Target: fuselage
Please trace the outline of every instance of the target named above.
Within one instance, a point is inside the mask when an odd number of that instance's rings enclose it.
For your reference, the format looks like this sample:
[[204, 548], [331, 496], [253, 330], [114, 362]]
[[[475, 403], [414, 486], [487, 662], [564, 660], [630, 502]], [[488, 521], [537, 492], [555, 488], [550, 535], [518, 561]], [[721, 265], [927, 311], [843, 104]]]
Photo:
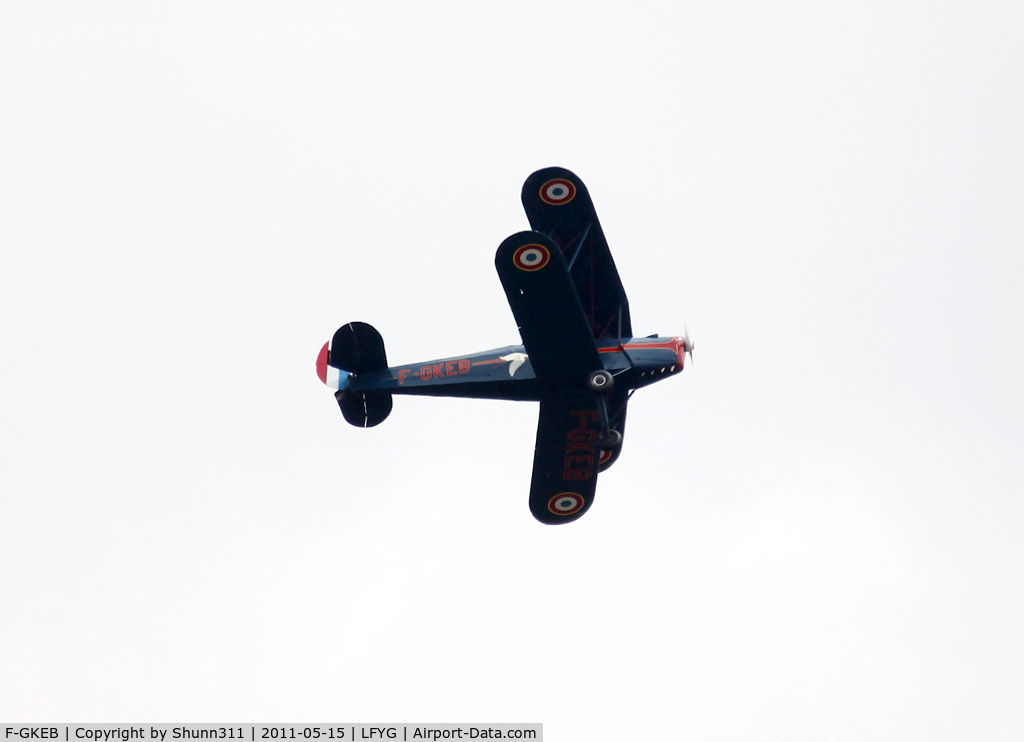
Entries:
[[[350, 374], [327, 366], [326, 344], [318, 363], [318, 374], [323, 382], [334, 389], [361, 392], [379, 390], [397, 394], [537, 401], [565, 388], [571, 379], [538, 379], [523, 345], [508, 346], [471, 354], [391, 367], [377, 371], [359, 374]], [[683, 371], [685, 355], [685, 342], [683, 336], [671, 337], [624, 338], [617, 342], [606, 342], [597, 346], [604, 369], [612, 373], [617, 388], [637, 389]]]

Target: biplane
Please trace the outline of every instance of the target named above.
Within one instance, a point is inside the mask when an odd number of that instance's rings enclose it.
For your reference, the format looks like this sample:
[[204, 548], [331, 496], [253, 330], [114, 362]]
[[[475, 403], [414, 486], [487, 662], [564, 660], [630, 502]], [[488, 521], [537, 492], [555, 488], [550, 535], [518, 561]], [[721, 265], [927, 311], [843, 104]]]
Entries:
[[564, 524], [580, 518], [594, 503], [598, 474], [612, 466], [621, 454], [627, 405], [634, 391], [681, 372], [695, 345], [688, 336], [634, 338], [627, 299], [589, 193], [579, 177], [562, 168], [546, 168], [533, 173], [523, 185], [522, 200], [532, 230], [519, 232], [505, 239], [496, 251], [495, 266], [521, 334], [522, 344], [418, 363], [389, 367], [382, 337], [371, 325], [357, 321], [342, 326], [321, 349], [317, 361], [317, 376], [333, 391], [346, 421], [361, 428], [378, 425], [391, 413], [394, 394], [539, 401], [539, 414], [529, 504], [535, 519], [547, 524]]

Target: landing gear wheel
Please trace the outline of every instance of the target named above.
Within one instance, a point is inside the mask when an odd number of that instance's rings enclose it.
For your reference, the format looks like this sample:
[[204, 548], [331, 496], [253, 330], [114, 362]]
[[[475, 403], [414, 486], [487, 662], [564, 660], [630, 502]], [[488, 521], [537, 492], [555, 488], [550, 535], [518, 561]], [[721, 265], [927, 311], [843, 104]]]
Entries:
[[622, 435], [618, 430], [612, 429], [598, 434], [596, 441], [599, 448], [606, 450], [611, 450], [620, 446], [623, 439]]
[[612, 374], [605, 370], [597, 370], [589, 374], [586, 379], [585, 386], [587, 390], [593, 393], [604, 395], [610, 393], [614, 385], [614, 380]]

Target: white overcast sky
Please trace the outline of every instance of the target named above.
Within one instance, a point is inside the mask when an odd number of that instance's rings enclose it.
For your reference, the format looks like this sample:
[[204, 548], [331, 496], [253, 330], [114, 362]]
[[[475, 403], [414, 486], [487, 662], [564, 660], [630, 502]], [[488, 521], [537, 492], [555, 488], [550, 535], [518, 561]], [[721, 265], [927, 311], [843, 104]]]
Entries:
[[[0, 716], [10, 721], [142, 721], [543, 722], [548, 740], [1017, 740], [1024, 732], [1024, 350], [1024, 9], [1010, 0], [850, 2], [336, 2], [297, 3], [4, 3], [0, 8]], [[349, 427], [313, 370], [318, 349], [343, 322], [362, 319], [380, 329], [393, 364], [452, 355], [520, 342], [492, 262], [501, 239], [528, 226], [518, 198], [525, 176], [549, 164], [572, 168], [589, 186], [629, 297], [636, 334], [692, 332], [696, 365], [632, 398], [622, 459], [601, 480], [593, 510], [572, 526], [542, 527], [527, 509], [536, 405], [398, 397], [391, 418], [372, 431]]]

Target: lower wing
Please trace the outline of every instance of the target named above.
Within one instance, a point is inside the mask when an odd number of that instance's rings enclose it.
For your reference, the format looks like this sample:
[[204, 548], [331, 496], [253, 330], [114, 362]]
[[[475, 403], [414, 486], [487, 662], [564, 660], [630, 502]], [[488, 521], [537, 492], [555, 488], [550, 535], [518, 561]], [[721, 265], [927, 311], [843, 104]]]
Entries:
[[594, 398], [582, 395], [547, 398], [541, 401], [530, 496], [530, 509], [536, 519], [547, 524], [560, 524], [574, 521], [583, 515], [592, 505], [596, 488], [601, 452], [597, 441], [601, 426], [598, 403]]
[[603, 368], [594, 338], [560, 250], [550, 239], [536, 232], [521, 232], [507, 238], [498, 248], [495, 259], [496, 268], [517, 323], [526, 350], [537, 378], [568, 383], [574, 377], [580, 379], [589, 372]]

